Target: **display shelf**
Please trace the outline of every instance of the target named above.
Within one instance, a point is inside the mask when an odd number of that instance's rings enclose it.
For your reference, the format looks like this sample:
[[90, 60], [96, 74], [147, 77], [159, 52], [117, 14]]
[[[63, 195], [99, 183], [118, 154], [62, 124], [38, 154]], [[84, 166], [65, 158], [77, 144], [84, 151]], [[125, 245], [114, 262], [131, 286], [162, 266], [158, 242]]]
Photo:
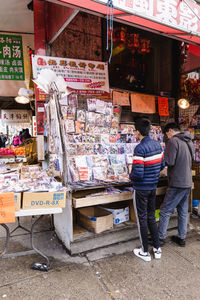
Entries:
[[117, 232], [118, 232], [124, 229], [133, 228], [136, 226], [137, 228], [137, 226], [136, 222], [132, 221], [127, 221], [129, 222], [125, 222], [115, 225], [114, 225], [113, 229], [112, 229], [105, 231], [102, 233], [95, 234], [95, 233], [88, 231], [82, 227], [79, 226], [76, 223], [75, 228], [78, 226], [80, 232], [80, 234], [76, 234], [76, 230], [75, 230], [74, 234], [74, 238], [73, 241], [76, 242], [76, 241], [88, 239], [93, 238], [96, 236], [100, 236], [99, 237], [110, 233]]
[[124, 193], [114, 194], [104, 195], [87, 197], [79, 198], [75, 198], [77, 197], [73, 196], [73, 207], [76, 208], [91, 206], [103, 204], [106, 204], [116, 202], [128, 200], [131, 200], [132, 198], [132, 192], [122, 192]]
[[[117, 194], [110, 194], [104, 195], [104, 194], [97, 196], [87, 196], [90, 195], [83, 192], [78, 192], [73, 194], [72, 199], [73, 207], [75, 208], [79, 208], [84, 207], [111, 203], [123, 201], [132, 200], [133, 198], [133, 193], [131, 192], [124, 192]], [[163, 187], [158, 187], [156, 191], [156, 194], [157, 196], [164, 195], [166, 191], [167, 187], [165, 186]], [[88, 197], [83, 197], [84, 195]]]
[[[74, 236], [74, 239], [72, 243], [71, 241], [70, 248], [70, 252], [72, 255], [76, 255], [76, 254], [93, 250], [111, 245], [112, 245], [133, 240], [139, 240], [138, 225], [134, 222], [131, 221], [129, 222], [122, 223], [118, 225], [114, 225], [114, 228], [112, 229], [99, 234], [94, 234], [96, 233], [89, 232], [85, 234]], [[173, 215], [170, 219], [168, 227], [168, 235], [172, 234], [174, 229], [178, 228], [177, 227], [177, 216]]]

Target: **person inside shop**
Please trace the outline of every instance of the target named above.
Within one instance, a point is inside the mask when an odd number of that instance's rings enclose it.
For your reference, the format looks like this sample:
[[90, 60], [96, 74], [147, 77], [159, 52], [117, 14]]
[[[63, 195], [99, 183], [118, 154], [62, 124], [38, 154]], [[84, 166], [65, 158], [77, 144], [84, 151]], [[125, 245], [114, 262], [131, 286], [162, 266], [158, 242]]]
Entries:
[[133, 250], [134, 254], [145, 261], [151, 261], [151, 256], [148, 250], [148, 230], [149, 228], [153, 243], [153, 252], [156, 259], [161, 259], [161, 250], [159, 242], [158, 230], [155, 215], [155, 208], [156, 190], [160, 173], [160, 172], [165, 166], [162, 149], [160, 143], [151, 139], [149, 136], [151, 124], [149, 120], [145, 118], [141, 118], [136, 120], [135, 124], [136, 134], [140, 142], [135, 148], [134, 153], [132, 169], [130, 175], [130, 179], [133, 184], [134, 191], [133, 194], [133, 202], [137, 219], [139, 235], [140, 235], [141, 247]]
[[1, 148], [5, 148], [6, 147], [5, 143], [6, 145], [7, 138], [3, 133], [2, 131], [0, 134], [1, 146]]
[[194, 156], [194, 146], [192, 140], [193, 136], [187, 131], [181, 133], [179, 126], [175, 123], [168, 123], [164, 128], [163, 133], [167, 135], [168, 140], [166, 143], [165, 153], [164, 156], [166, 164], [168, 167], [168, 188], [165, 195], [164, 201], [162, 205], [160, 210], [159, 231], [159, 237], [161, 246], [165, 244], [166, 233], [170, 217], [173, 212], [175, 208], [177, 208], [178, 218], [178, 236], [172, 236], [171, 240], [180, 246], [185, 247], [185, 239], [187, 232], [187, 227], [188, 207], [189, 197], [192, 185], [192, 160]]

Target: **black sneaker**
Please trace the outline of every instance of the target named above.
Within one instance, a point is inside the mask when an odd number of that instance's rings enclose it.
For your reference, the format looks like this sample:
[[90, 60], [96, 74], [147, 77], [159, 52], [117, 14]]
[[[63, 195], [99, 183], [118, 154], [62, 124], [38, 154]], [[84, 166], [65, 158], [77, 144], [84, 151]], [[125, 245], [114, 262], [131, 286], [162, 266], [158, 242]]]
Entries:
[[182, 247], [185, 247], [185, 243], [186, 244], [184, 239], [182, 239], [177, 236], [172, 236], [171, 239], [171, 241]]
[[165, 240], [160, 238], [159, 239], [160, 247], [163, 247], [165, 244]]
[[[165, 240], [163, 239], [159, 239], [160, 248], [161, 246], [162, 248], [165, 244]], [[149, 238], [148, 241], [149, 245], [153, 246], [153, 242], [151, 238]]]

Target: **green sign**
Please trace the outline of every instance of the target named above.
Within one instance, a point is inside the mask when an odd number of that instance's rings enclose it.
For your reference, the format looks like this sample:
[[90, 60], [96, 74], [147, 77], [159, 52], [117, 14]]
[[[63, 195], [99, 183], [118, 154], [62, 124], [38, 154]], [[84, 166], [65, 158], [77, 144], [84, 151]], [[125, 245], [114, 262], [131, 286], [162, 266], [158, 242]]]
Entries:
[[22, 36], [4, 35], [0, 34], [0, 80], [23, 80], [25, 79], [24, 72], [24, 68], [23, 51]]

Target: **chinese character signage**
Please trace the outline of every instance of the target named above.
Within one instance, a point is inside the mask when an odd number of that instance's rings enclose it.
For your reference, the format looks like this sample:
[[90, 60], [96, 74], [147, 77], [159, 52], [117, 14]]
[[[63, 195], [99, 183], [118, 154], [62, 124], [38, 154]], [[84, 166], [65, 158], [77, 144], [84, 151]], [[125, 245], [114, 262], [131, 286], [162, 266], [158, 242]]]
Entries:
[[41, 70], [48, 68], [54, 71], [59, 75], [63, 76], [66, 82], [66, 86], [80, 93], [81, 94], [101, 96], [104, 95], [109, 94], [108, 66], [107, 63], [92, 61], [80, 60], [76, 59], [62, 58], [42, 56], [38, 56], [34, 55], [32, 60], [33, 66], [33, 77], [37, 78]]
[[135, 93], [131, 93], [131, 108], [132, 112], [143, 113], [153, 114], [156, 113], [155, 100], [155, 96], [143, 94]]
[[19, 80], [23, 81], [25, 78], [24, 72], [23, 51], [22, 37], [20, 36], [6, 35], [0, 34], [0, 80]]
[[159, 115], [162, 116], [169, 116], [169, 107], [168, 98], [164, 97], [158, 97], [158, 107]]
[[33, 116], [32, 119], [32, 136], [35, 137], [37, 136], [37, 122], [36, 124], [37, 120], [36, 122], [36, 116]]
[[1, 117], [2, 123], [10, 124], [23, 123], [30, 123], [31, 121], [31, 115], [30, 111], [26, 110], [1, 110]]
[[[176, 0], [113, 0], [114, 9], [115, 8], [128, 13], [144, 18], [152, 20], [154, 22], [162, 23], [164, 25], [182, 30], [190, 31], [192, 33], [200, 33], [200, 22], [198, 18], [200, 14], [200, 6], [193, 2], [189, 0], [187, 0], [188, 6], [184, 1]], [[95, 0], [101, 3], [107, 4], [107, 0]]]

